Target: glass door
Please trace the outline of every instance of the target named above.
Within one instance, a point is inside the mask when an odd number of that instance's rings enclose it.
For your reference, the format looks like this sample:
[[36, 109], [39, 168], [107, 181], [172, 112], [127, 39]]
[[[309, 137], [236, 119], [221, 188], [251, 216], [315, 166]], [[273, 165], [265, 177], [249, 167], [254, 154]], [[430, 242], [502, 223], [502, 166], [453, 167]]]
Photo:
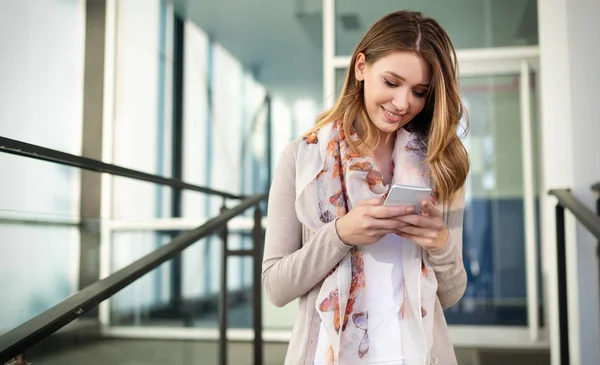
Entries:
[[475, 73], [461, 73], [461, 94], [470, 118], [470, 131], [464, 142], [470, 154], [471, 169], [467, 184], [463, 247], [463, 258], [468, 277], [468, 285], [465, 295], [459, 303], [445, 311], [447, 320], [456, 336], [456, 342], [466, 345], [502, 344], [508, 347], [539, 347], [547, 343], [543, 323], [543, 314], [541, 301], [538, 209], [539, 195], [536, 170], [538, 166], [536, 108], [537, 98], [534, 68], [536, 60], [522, 60], [520, 70], [497, 72], [492, 64], [485, 74], [485, 61], [480, 61], [480, 71]]

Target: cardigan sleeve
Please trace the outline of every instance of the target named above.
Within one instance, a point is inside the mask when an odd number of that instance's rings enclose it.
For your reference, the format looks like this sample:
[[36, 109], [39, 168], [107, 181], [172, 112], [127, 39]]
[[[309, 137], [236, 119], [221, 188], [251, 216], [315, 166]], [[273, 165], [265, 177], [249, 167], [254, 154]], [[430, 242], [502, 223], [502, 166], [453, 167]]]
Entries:
[[335, 227], [335, 221], [325, 225], [315, 232], [306, 243], [302, 246], [302, 223], [298, 220], [295, 208], [295, 175], [297, 151], [300, 141], [296, 141], [291, 143], [286, 147], [274, 173], [269, 198], [265, 243], [262, 270], [262, 283], [269, 299], [275, 306], [282, 306], [305, 294], [322, 281], [350, 250], [352, 246], [347, 245], [340, 240]]
[[453, 305], [461, 299], [466, 289], [467, 281], [467, 277], [463, 262], [463, 220], [466, 188], [464, 185], [454, 196], [453, 200], [448, 203], [444, 204], [443, 219], [449, 230], [449, 234], [447, 244], [441, 250], [429, 252], [429, 261], [436, 275], [438, 283], [437, 295], [444, 309]]

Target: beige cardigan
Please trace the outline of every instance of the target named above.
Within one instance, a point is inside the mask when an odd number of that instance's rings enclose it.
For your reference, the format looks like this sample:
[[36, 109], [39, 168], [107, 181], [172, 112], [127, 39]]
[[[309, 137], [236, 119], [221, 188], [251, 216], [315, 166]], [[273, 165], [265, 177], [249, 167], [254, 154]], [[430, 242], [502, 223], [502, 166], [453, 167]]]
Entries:
[[[286, 147], [275, 171], [269, 198], [266, 236], [262, 272], [263, 285], [268, 296], [274, 305], [281, 307], [300, 297], [298, 315], [295, 321], [284, 365], [313, 365], [320, 325], [320, 319], [315, 308], [316, 297], [325, 278], [331, 269], [347, 254], [351, 247], [343, 243], [337, 235], [334, 222], [327, 224], [317, 231], [312, 232], [297, 219], [295, 208], [295, 179], [296, 157], [300, 141], [296, 140]], [[455, 365], [457, 362], [442, 309], [453, 305], [463, 296], [467, 281], [462, 259], [462, 230], [464, 199], [464, 188], [450, 204], [444, 204], [443, 209], [444, 220], [450, 229], [449, 239], [445, 247], [437, 252], [429, 252], [429, 261], [435, 271], [438, 282], [437, 297], [434, 314], [434, 343], [431, 355], [432, 364]]]

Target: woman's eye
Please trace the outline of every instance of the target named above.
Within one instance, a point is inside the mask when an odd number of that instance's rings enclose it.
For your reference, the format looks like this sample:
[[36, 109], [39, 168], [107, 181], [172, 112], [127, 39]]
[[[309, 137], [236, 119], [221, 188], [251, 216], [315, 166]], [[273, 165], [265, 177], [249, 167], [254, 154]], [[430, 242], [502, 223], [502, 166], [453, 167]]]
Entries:
[[421, 98], [426, 96], [426, 93], [425, 92], [413, 91], [413, 94], [416, 96]]
[[386, 79], [384, 79], [384, 82], [390, 87], [397, 87], [398, 85], [393, 83]]

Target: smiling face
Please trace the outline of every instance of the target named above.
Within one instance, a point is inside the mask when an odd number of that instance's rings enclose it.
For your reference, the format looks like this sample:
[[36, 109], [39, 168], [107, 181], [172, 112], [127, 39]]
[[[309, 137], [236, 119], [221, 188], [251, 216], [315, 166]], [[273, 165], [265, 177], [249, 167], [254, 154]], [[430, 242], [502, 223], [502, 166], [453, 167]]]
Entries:
[[404, 126], [423, 110], [426, 103], [431, 81], [431, 69], [427, 62], [420, 56], [412, 52], [398, 51], [389, 54], [372, 63], [366, 63], [364, 54], [359, 54], [355, 64], [355, 76], [358, 81], [364, 81], [364, 104], [370, 120], [380, 132], [381, 138], [389, 135]]

